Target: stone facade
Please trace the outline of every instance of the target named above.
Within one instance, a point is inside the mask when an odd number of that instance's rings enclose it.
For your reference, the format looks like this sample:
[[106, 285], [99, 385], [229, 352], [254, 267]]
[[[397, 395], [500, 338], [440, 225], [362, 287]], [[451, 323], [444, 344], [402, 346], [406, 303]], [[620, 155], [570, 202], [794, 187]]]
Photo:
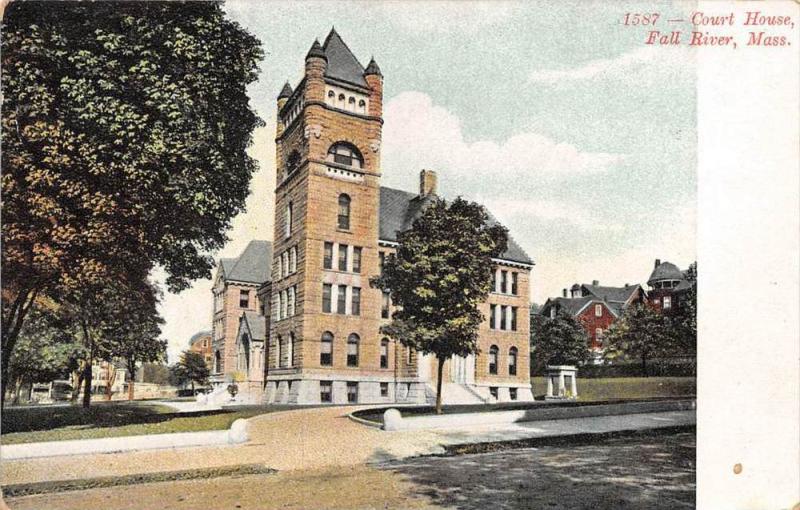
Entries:
[[[380, 238], [382, 101], [383, 77], [374, 61], [364, 70], [334, 31], [322, 47], [316, 42], [306, 58], [304, 77], [294, 91], [287, 83], [279, 96], [276, 138], [276, 213], [267, 321], [265, 401], [278, 403], [429, 402], [435, 385], [435, 359], [409, 350], [396, 341], [381, 336], [383, 293], [369, 286], [369, 279], [379, 273], [380, 256], [394, 250], [395, 243]], [[453, 401], [530, 400], [529, 365], [529, 272], [532, 264], [498, 260], [499, 268], [516, 273], [516, 294], [494, 292], [482, 310], [488, 319], [480, 331], [480, 355], [447, 363], [444, 372]], [[517, 309], [515, 331], [489, 328], [490, 303]], [[435, 193], [436, 174], [428, 170], [421, 175], [423, 194]], [[498, 348], [496, 373], [489, 374], [488, 354], [492, 345]], [[516, 375], [508, 374], [511, 348], [515, 348]], [[225, 306], [219, 317], [241, 314], [241, 310], [231, 310]]]

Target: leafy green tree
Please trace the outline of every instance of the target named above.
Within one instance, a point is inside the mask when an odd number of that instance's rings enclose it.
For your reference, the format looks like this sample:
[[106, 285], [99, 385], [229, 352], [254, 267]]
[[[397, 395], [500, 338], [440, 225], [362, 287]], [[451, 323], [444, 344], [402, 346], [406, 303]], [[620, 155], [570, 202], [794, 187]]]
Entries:
[[696, 357], [697, 348], [697, 266], [695, 262], [687, 269], [687, 279], [692, 286], [681, 295], [677, 302], [677, 307], [673, 314], [668, 317], [672, 354], [680, 356]]
[[611, 360], [629, 359], [640, 360], [643, 374], [647, 376], [647, 362], [669, 353], [672, 347], [669, 319], [646, 304], [639, 304], [630, 307], [625, 311], [622, 317], [613, 323], [604, 336], [604, 358]]
[[547, 365], [582, 365], [589, 359], [589, 338], [583, 325], [573, 317], [560, 311], [554, 319], [537, 314], [531, 314], [531, 323], [530, 338], [532, 358], [531, 375], [541, 373]]
[[441, 414], [441, 393], [443, 365], [451, 356], [466, 356], [477, 352], [478, 327], [484, 319], [478, 308], [486, 301], [491, 285], [492, 259], [503, 253], [507, 246], [507, 232], [504, 227], [490, 222], [487, 212], [481, 205], [458, 198], [449, 204], [441, 198], [433, 198], [409, 230], [398, 234], [397, 252], [386, 259], [382, 276], [373, 280], [373, 284], [390, 293], [392, 301], [397, 307], [390, 324], [382, 327], [382, 332], [406, 346], [424, 354], [434, 354], [437, 360], [437, 388], [436, 411]]
[[177, 386], [182, 386], [188, 382], [191, 386], [193, 396], [195, 392], [195, 383], [202, 385], [207, 385], [210, 372], [201, 353], [190, 351], [183, 351], [180, 361], [171, 367], [171, 383]]
[[126, 277], [141, 279], [157, 266], [165, 268], [170, 291], [185, 289], [192, 279], [209, 277], [214, 260], [207, 254], [224, 246], [232, 218], [244, 210], [250, 179], [258, 164], [245, 152], [260, 121], [249, 105], [245, 86], [257, 79], [257, 65], [262, 56], [259, 41], [225, 16], [220, 2], [12, 2], [6, 6], [2, 30], [2, 306], [2, 387], [6, 386], [9, 361], [26, 316], [38, 297], [49, 296], [60, 302], [67, 293]]
[[170, 384], [169, 372], [169, 368], [167, 365], [159, 363], [143, 363], [140, 370], [141, 370], [142, 378], [143, 382], [162, 385]]

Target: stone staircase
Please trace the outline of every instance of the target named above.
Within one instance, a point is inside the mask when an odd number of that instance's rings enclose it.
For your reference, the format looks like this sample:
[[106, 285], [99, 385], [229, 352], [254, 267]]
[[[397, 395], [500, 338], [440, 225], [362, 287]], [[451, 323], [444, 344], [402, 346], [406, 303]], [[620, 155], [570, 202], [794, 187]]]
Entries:
[[[443, 383], [442, 390], [442, 399], [444, 404], [454, 405], [455, 404], [483, 404], [489, 401], [483, 397], [469, 385], [457, 383]], [[427, 403], [433, 405], [436, 401], [436, 389], [434, 385], [426, 384], [425, 399]]]

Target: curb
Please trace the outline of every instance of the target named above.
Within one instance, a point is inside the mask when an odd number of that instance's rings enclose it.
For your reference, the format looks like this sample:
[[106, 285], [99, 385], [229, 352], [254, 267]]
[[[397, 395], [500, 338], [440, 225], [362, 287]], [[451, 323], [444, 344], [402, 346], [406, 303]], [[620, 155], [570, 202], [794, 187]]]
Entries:
[[362, 425], [363, 425], [380, 430], [384, 429], [383, 428], [383, 424], [375, 422], [354, 416], [353, 413], [348, 413], [346, 416], [351, 420]]

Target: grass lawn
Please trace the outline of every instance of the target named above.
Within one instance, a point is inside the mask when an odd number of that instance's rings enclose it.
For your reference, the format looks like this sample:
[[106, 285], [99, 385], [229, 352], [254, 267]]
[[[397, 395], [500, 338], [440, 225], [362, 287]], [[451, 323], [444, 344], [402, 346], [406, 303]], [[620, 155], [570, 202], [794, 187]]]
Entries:
[[2, 413], [2, 435], [0, 439], [1, 444], [14, 444], [45, 441], [52, 441], [180, 432], [188, 432], [226, 429], [237, 419], [250, 417], [271, 412], [290, 409], [290, 406], [246, 406], [188, 414], [178, 414], [170, 407], [150, 402], [113, 402], [109, 403], [93, 403], [89, 410], [78, 406], [49, 406], [5, 408]]
[[[611, 378], [581, 378], [579, 373], [577, 381], [577, 388], [580, 401], [599, 401], [613, 399], [635, 399], [661, 397], [696, 396], [696, 377], [665, 377]], [[543, 379], [539, 381], [534, 381], [535, 389], [541, 391], [546, 388]]]

